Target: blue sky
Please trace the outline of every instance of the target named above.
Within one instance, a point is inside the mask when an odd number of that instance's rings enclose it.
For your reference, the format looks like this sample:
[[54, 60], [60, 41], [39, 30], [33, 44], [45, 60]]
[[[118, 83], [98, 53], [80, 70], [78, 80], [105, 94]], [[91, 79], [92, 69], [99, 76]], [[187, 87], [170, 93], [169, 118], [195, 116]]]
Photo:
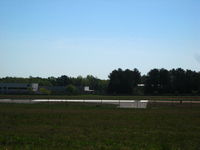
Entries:
[[66, 75], [75, 77], [79, 75], [85, 76], [89, 74], [96, 76], [102, 79], [106, 79], [111, 71], [118, 68], [127, 69], [138, 68], [142, 74], [146, 74], [150, 69], [157, 68], [164, 68], [168, 69], [180, 67], [184, 69], [190, 69], [200, 71], [200, 62], [196, 59], [200, 57], [200, 0], [55, 0], [0, 0], [0, 73], [0, 77], [11, 76], [23, 77], [34, 76], [39, 76], [44, 77]]

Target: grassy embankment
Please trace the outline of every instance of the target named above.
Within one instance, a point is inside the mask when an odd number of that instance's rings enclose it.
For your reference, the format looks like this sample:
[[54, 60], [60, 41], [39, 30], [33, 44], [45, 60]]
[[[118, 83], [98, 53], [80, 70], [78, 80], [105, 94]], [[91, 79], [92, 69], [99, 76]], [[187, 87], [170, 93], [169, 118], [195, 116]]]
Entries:
[[200, 105], [198, 104], [192, 105], [180, 104], [165, 106], [167, 105], [151, 104], [148, 109], [118, 109], [108, 105], [95, 107], [87, 104], [56, 104], [0, 104], [0, 149], [9, 150], [27, 150], [32, 149], [45, 150], [53, 150], [57, 149], [70, 150], [196, 150], [200, 148]]
[[95, 95], [79, 95], [75, 96], [63, 95], [0, 95], [0, 99], [92, 99], [115, 100], [145, 100], [143, 99], [150, 100], [200, 100], [200, 96], [113, 96]]

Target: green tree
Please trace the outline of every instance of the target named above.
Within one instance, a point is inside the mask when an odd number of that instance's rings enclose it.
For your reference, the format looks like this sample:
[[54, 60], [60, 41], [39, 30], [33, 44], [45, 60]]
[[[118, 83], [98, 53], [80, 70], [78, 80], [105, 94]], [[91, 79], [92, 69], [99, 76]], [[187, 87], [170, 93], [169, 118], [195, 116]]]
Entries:
[[149, 71], [146, 78], [145, 88], [145, 92], [149, 94], [157, 94], [159, 90], [160, 82], [160, 73], [158, 69], [153, 69]]
[[62, 75], [62, 76], [57, 78], [56, 81], [56, 85], [61, 86], [65, 86], [69, 84], [71, 84], [70, 79], [68, 76], [64, 75]]
[[111, 94], [134, 94], [134, 88], [138, 86], [137, 85], [139, 82], [141, 77], [140, 72], [136, 69], [132, 70], [126, 69], [124, 72], [123, 70], [119, 68], [118, 70], [115, 70], [110, 73], [109, 78], [110, 79], [108, 87], [108, 92]]
[[170, 91], [170, 74], [168, 70], [162, 68], [162, 69], [159, 70], [159, 75], [160, 73], [159, 77], [160, 81], [159, 82], [160, 86], [159, 87], [159, 93], [165, 94], [163, 93], [169, 93]]
[[66, 86], [66, 90], [67, 94], [72, 95], [78, 94], [78, 89], [76, 88], [77, 87], [71, 84], [70, 84]]

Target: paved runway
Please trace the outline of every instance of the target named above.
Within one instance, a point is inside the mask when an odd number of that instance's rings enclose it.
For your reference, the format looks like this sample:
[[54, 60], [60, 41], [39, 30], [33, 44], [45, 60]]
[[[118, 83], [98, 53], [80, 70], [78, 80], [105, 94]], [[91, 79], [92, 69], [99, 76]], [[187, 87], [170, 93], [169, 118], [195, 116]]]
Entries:
[[146, 108], [148, 103], [150, 102], [153, 103], [178, 103], [191, 103], [195, 104], [200, 103], [200, 101], [176, 101], [170, 101], [164, 100], [166, 101], [150, 100], [82, 100], [84, 99], [73, 100], [59, 99], [61, 100], [55, 99], [26, 99], [22, 100], [16, 99], [0, 99], [0, 103], [24, 103], [28, 104], [39, 103], [49, 102], [47, 103], [56, 102], [65, 102], [82, 103], [88, 103], [105, 104], [111, 104], [115, 105], [120, 108]]
[[47, 103], [54, 102], [65, 102], [82, 103], [88, 103], [105, 104], [111, 104], [115, 105], [120, 108], [146, 108], [147, 106], [148, 100], [82, 100], [84, 99], [80, 100], [81, 99], [77, 100], [68, 100], [62, 99], [64, 100], [52, 99], [43, 99], [27, 100], [29, 99], [25, 100], [21, 100], [9, 99], [2, 99], [1, 98], [0, 103], [25, 103], [29, 104], [38, 103], [49, 102]]

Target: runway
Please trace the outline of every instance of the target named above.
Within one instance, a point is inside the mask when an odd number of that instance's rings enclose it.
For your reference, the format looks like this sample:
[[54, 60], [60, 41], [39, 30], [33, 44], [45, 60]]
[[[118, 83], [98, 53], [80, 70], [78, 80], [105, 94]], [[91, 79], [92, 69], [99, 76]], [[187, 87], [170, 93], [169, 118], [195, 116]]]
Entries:
[[147, 100], [85, 100], [81, 99], [75, 100], [76, 99], [71, 100], [63, 99], [30, 99], [32, 100], [27, 99], [21, 100], [17, 99], [2, 99], [1, 98], [0, 103], [22, 103], [26, 104], [43, 103], [63, 102], [68, 103], [86, 103], [103, 104], [110, 104], [115, 105], [120, 108], [146, 108], [149, 101]]
[[73, 99], [22, 99], [0, 99], [0, 103], [22, 103], [26, 104], [43, 103], [85, 103], [102, 104], [107, 104], [116, 105], [116, 107], [121, 108], [147, 108], [147, 104], [150, 103], [169, 103], [176, 104], [181, 103], [179, 104], [186, 103], [199, 104], [200, 102], [200, 101], [190, 101], [174, 100], [170, 101], [164, 100], [93, 100], [75, 99], [71, 100]]

